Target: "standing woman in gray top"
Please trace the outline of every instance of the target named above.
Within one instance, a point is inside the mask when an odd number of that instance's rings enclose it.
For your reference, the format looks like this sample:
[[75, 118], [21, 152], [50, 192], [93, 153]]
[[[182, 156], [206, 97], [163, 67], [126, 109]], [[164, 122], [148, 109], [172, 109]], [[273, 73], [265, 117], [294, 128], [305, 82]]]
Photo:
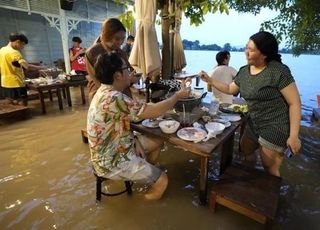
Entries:
[[260, 149], [260, 153], [263, 165], [266, 171], [275, 176], [280, 176], [279, 169], [283, 160], [284, 151], [289, 147], [295, 155], [300, 150], [301, 144], [298, 136], [300, 127], [301, 113], [301, 105], [299, 93], [294, 80], [288, 67], [281, 62], [281, 56], [278, 52], [278, 44], [276, 39], [271, 33], [262, 31], [251, 36], [246, 48], [245, 52], [248, 64], [240, 69], [234, 81], [229, 85], [222, 83], [210, 78], [207, 73], [202, 71], [200, 75], [202, 79], [212, 85], [219, 90], [227, 94], [235, 94], [239, 92], [243, 98], [247, 101], [249, 110], [248, 120], [244, 134], [241, 140], [241, 149], [243, 154], [248, 155], [254, 154], [255, 150]]
[[[90, 102], [96, 92], [100, 86], [100, 82], [96, 79], [95, 74], [94, 66], [99, 56], [107, 53], [111, 54], [112, 53], [118, 53], [121, 57], [126, 63], [128, 67], [132, 70], [130, 63], [128, 61], [128, 57], [126, 53], [120, 49], [125, 39], [126, 35], [126, 30], [124, 26], [119, 19], [115, 18], [110, 18], [106, 20], [102, 23], [101, 33], [99, 37], [91, 47], [87, 50], [85, 55], [86, 61], [86, 67], [88, 72], [87, 79], [88, 81], [89, 97]], [[125, 90], [125, 94], [131, 97], [130, 87]], [[134, 77], [132, 83], [136, 83], [139, 79], [138, 77]]]

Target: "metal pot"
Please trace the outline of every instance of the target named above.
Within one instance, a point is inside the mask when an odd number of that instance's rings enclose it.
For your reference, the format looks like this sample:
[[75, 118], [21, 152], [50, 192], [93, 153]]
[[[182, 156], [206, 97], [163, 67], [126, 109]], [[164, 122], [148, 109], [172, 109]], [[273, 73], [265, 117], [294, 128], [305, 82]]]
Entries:
[[183, 112], [183, 104], [185, 108], [185, 112], [191, 112], [196, 106], [200, 105], [201, 102], [204, 97], [206, 96], [207, 92], [204, 92], [201, 97], [194, 97], [194, 96], [183, 99], [178, 100], [174, 107], [177, 111], [182, 112]]

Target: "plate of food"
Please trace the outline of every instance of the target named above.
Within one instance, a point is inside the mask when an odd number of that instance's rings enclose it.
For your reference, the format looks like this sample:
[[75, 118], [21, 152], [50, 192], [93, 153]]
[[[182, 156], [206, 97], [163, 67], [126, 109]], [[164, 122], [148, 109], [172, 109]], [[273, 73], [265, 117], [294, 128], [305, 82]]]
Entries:
[[192, 127], [186, 127], [181, 129], [177, 132], [177, 136], [182, 139], [187, 141], [191, 141], [198, 142], [202, 140], [206, 137], [207, 133], [203, 129]]
[[226, 120], [232, 122], [240, 121], [241, 119], [240, 115], [234, 114], [229, 114], [229, 115], [227, 114], [224, 114], [220, 115], [220, 117], [221, 119]]
[[225, 127], [226, 128], [230, 127], [231, 126], [231, 122], [227, 120], [223, 119], [213, 119], [214, 122], [222, 123]]
[[163, 120], [161, 119], [146, 119], [142, 121], [142, 125], [149, 128], [157, 128], [159, 127], [159, 123]]
[[239, 113], [237, 114], [247, 113], [248, 111], [248, 107], [245, 103], [244, 105], [238, 104], [221, 103], [219, 106], [219, 110], [226, 113]]

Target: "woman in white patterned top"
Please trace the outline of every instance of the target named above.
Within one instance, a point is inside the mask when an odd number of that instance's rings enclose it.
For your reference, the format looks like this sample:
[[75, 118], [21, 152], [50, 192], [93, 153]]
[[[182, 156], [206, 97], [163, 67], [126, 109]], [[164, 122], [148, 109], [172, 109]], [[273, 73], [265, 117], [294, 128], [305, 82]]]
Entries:
[[163, 114], [168, 110], [172, 108], [179, 99], [187, 97], [190, 93], [190, 89], [183, 88], [168, 99], [155, 104], [142, 102], [134, 100], [122, 93], [131, 83], [133, 76], [125, 61], [121, 58], [119, 54], [113, 53], [100, 55], [95, 65], [95, 77], [100, 81], [101, 85], [93, 98], [88, 112], [87, 125], [88, 138], [91, 155], [91, 160], [96, 173], [100, 176], [116, 180], [127, 180], [151, 184], [150, 190], [145, 194], [145, 198], [151, 200], [160, 199], [166, 188], [168, 182], [167, 175], [154, 165], [160, 152], [162, 141], [141, 135], [135, 138], [130, 128], [130, 122], [148, 118], [155, 118]]

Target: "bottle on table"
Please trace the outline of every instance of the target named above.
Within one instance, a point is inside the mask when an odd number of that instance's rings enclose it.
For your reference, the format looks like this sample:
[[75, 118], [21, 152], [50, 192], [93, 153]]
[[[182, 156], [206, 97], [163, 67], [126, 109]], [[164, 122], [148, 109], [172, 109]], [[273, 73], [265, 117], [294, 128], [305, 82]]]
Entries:
[[217, 99], [213, 93], [212, 96], [211, 102], [209, 108], [209, 113], [211, 116], [215, 116], [217, 113], [219, 109], [219, 102], [218, 97]]

